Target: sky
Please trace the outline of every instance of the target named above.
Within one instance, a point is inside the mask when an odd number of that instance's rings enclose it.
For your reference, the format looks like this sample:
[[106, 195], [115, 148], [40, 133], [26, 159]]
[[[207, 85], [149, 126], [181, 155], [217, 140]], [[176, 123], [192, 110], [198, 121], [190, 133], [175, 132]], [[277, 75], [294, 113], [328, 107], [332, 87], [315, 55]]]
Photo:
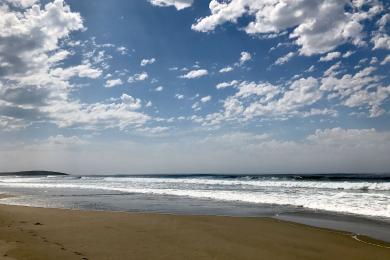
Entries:
[[49, 170], [78, 174], [228, 173], [269, 173], [390, 172], [390, 2], [383, 0], [226, 0], [80, 0], [0, 0], [0, 171]]

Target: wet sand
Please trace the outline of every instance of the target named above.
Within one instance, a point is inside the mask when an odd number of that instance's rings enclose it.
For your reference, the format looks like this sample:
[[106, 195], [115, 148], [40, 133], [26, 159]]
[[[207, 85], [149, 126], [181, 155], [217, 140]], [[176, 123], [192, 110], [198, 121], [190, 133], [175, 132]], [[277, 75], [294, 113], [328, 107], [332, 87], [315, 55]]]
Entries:
[[48, 209], [17, 206], [0, 205], [0, 259], [163, 259], [351, 259], [390, 259], [390, 248], [390, 244], [363, 237], [354, 238], [349, 233], [316, 228], [268, 218], [204, 216], [186, 216], [162, 214], [148, 214], [67, 210], [63, 209]]

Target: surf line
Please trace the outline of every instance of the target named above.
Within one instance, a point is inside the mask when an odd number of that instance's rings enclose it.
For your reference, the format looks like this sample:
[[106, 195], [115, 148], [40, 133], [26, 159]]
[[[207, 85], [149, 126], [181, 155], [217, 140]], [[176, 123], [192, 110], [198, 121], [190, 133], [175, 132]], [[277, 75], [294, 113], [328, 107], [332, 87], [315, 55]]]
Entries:
[[300, 227], [304, 227], [304, 228], [316, 230], [324, 232], [333, 233], [345, 236], [349, 236], [350, 237], [358, 242], [367, 244], [369, 245], [387, 249], [390, 249], [390, 247], [377, 244], [365, 241], [359, 238], [359, 234], [353, 234], [355, 233], [341, 231], [324, 228], [320, 228], [318, 227], [307, 225], [299, 223], [295, 223], [290, 221], [282, 220], [277, 218], [273, 218], [277, 221], [282, 222], [288, 224], [292, 226]]
[[357, 241], [358, 241], [362, 243], [368, 244], [374, 246], [380, 247], [383, 248], [390, 249], [390, 247], [377, 244], [365, 241], [361, 239], [359, 239], [358, 234], [353, 234], [355, 235], [350, 236]]

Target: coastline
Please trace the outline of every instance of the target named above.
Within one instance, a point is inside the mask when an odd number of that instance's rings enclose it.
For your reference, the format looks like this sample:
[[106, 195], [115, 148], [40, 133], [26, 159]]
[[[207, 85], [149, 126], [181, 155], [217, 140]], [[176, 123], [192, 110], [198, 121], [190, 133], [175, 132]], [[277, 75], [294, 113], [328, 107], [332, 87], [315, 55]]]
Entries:
[[355, 236], [351, 233], [314, 227], [265, 217], [245, 217], [199, 216], [145, 213], [135, 213], [38, 208], [20, 206], [0, 205], [0, 259], [124, 259], [128, 258], [143, 259], [253, 259], [261, 257], [265, 259], [336, 259], [342, 255], [344, 259], [385, 259], [390, 257], [390, 244], [362, 236]]

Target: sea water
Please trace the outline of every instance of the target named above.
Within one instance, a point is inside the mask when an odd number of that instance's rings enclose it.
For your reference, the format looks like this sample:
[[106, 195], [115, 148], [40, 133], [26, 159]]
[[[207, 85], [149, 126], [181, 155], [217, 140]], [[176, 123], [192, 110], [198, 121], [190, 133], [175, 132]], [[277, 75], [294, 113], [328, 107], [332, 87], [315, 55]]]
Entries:
[[230, 215], [225, 209], [256, 214], [276, 214], [284, 211], [299, 210], [308, 210], [333, 212], [386, 220], [390, 220], [390, 175], [380, 174], [363, 175], [359, 174], [331, 174], [297, 175], [289, 174], [287, 175], [186, 175], [116, 176], [46, 176], [28, 177], [6, 176], [0, 177], [0, 192], [7, 192], [18, 196], [2, 201], [11, 204], [34, 206], [117, 210], [128, 211], [159, 211], [167, 213], [175, 213], [199, 207], [199, 213], [203, 214], [210, 210], [212, 215], [213, 208], [218, 213]]

